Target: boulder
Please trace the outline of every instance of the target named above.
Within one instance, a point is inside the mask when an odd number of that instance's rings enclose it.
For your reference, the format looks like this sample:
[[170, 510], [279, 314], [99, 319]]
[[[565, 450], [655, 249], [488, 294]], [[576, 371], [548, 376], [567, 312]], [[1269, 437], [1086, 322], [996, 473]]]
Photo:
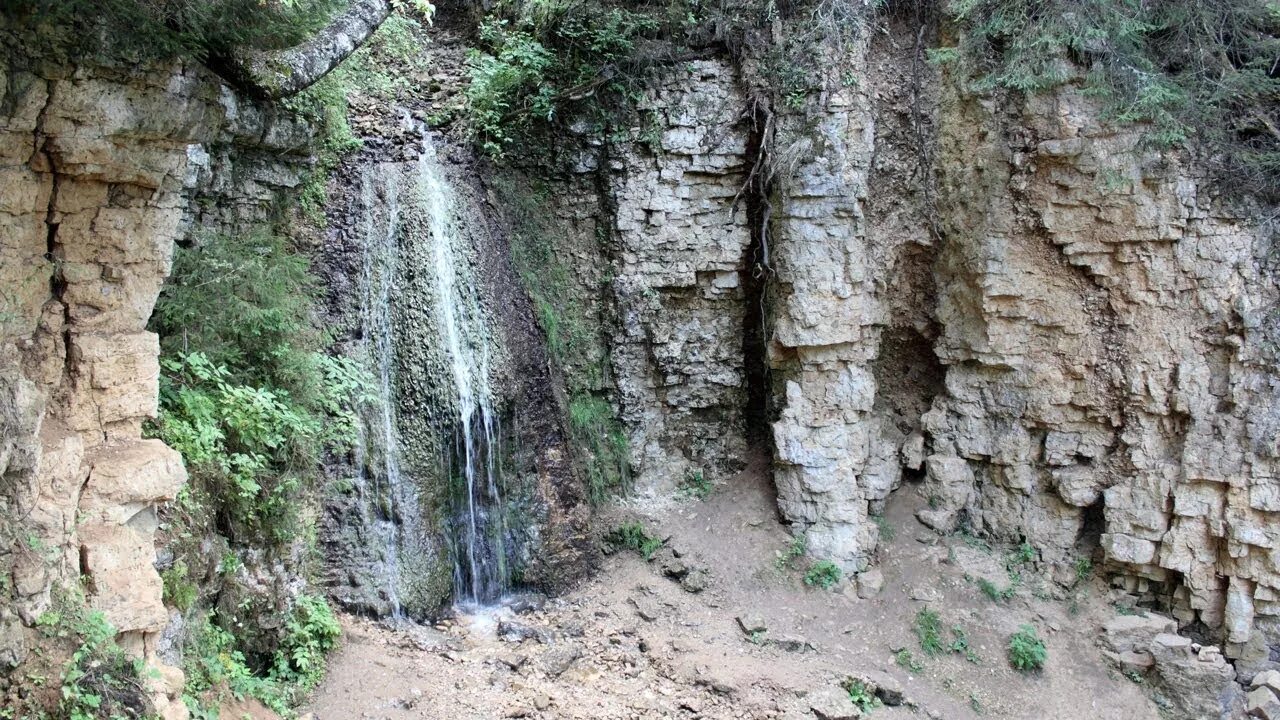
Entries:
[[808, 702], [811, 711], [818, 720], [857, 720], [863, 715], [858, 707], [854, 704], [846, 691], [838, 688], [824, 688], [809, 695]]
[[1176, 622], [1165, 616], [1152, 613], [1141, 615], [1117, 615], [1103, 623], [1101, 640], [1104, 648], [1114, 653], [1123, 653], [1138, 650], [1145, 651], [1157, 635], [1175, 633], [1177, 628]]
[[1268, 687], [1257, 687], [1248, 693], [1246, 701], [1246, 708], [1249, 715], [1264, 720], [1280, 720], [1280, 701], [1275, 693]]
[[1154, 684], [1178, 716], [1208, 720], [1231, 720], [1244, 714], [1245, 701], [1242, 689], [1235, 682], [1236, 672], [1214, 645], [1196, 649], [1191, 639], [1163, 632], [1153, 639], [1148, 648], [1154, 660]]

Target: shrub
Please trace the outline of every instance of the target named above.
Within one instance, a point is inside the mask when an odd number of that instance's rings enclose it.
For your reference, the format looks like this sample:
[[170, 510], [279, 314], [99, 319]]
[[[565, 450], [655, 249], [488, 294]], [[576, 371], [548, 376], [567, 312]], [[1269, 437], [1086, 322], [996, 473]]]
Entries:
[[823, 560], [815, 563], [809, 567], [804, 576], [803, 580], [806, 585], [820, 587], [828, 590], [838, 584], [842, 576], [842, 572], [839, 566], [828, 560]]
[[864, 714], [873, 709], [882, 705], [880, 698], [875, 694], [874, 689], [861, 679], [847, 678], [841, 687], [849, 694], [850, 699]]
[[977, 584], [981, 592], [987, 597], [994, 602], [1000, 602], [1009, 600], [1013, 597], [1016, 588], [1012, 584], [1003, 589], [998, 588], [993, 582], [985, 578], [978, 578]]
[[1092, 574], [1093, 567], [1090, 559], [1086, 557], [1081, 557], [1076, 560], [1074, 564], [1075, 580], [1076, 585], [1086, 582]]
[[1047, 650], [1045, 645], [1031, 625], [1023, 625], [1017, 632], [1010, 636], [1007, 648], [1008, 658], [1011, 665], [1020, 672], [1029, 672], [1041, 669], [1047, 658]]
[[284, 635], [265, 672], [256, 670], [237, 647], [234, 635], [216, 624], [217, 616], [210, 614], [201, 619], [184, 649], [184, 668], [187, 678], [183, 699], [196, 717], [207, 716], [207, 709], [219, 705], [218, 693], [228, 689], [235, 697], [252, 696], [277, 713], [292, 718], [291, 707], [323, 677], [323, 657], [336, 646], [341, 628], [327, 601], [318, 596], [302, 595], [297, 598], [284, 623]]
[[942, 626], [939, 614], [930, 608], [921, 608], [918, 612], [915, 619], [914, 631], [919, 641], [922, 650], [929, 656], [935, 656], [942, 653], [945, 648], [942, 636]]
[[[158, 300], [151, 326], [161, 337], [160, 415], [149, 430], [183, 455], [194, 482], [185, 496], [191, 516], [211, 514], [230, 520], [242, 540], [256, 537], [285, 541], [296, 532], [296, 496], [318, 478], [318, 461], [325, 450], [344, 451], [357, 437], [358, 407], [373, 401], [372, 379], [349, 359], [329, 357], [320, 351], [327, 339], [312, 322], [317, 287], [304, 256], [292, 250], [283, 238], [260, 234], [241, 237], [209, 237], [198, 247], [177, 249], [172, 276]], [[198, 505], [212, 503], [205, 514]]]
[[341, 628], [327, 601], [317, 596], [303, 595], [297, 599], [285, 623], [285, 632], [271, 672], [274, 679], [298, 684], [305, 689], [313, 688], [322, 677], [324, 656], [335, 647], [341, 632]]
[[895, 653], [894, 659], [896, 664], [913, 672], [919, 672], [923, 670], [923, 666], [915, 657], [909, 649], [904, 648]]
[[647, 560], [651, 559], [656, 551], [664, 545], [664, 540], [649, 535], [643, 525], [637, 522], [633, 522], [617, 526], [606, 535], [605, 539], [613, 545], [635, 551]]
[[[36, 618], [35, 625], [45, 637], [70, 643], [74, 649], [63, 668], [59, 693], [58, 716], [72, 720], [93, 720], [100, 718], [127, 720], [149, 718], [152, 712], [144, 686], [144, 662], [128, 653], [116, 643], [117, 632], [101, 611], [88, 609], [78, 589], [59, 589], [54, 592], [53, 607]], [[46, 717], [45, 712], [32, 707], [33, 697], [28, 697], [17, 709], [26, 713], [18, 717]]]
[[177, 560], [173, 566], [160, 573], [163, 584], [163, 599], [166, 604], [173, 606], [184, 612], [192, 606], [198, 597], [198, 588], [195, 583], [188, 578], [188, 565], [183, 561]]
[[790, 568], [793, 562], [797, 559], [804, 556], [807, 550], [807, 536], [803, 534], [797, 534], [792, 537], [783, 551], [779, 552], [775, 562], [778, 570], [781, 571]]
[[468, 66], [471, 80], [467, 93], [470, 133], [481, 149], [499, 157], [527, 131], [557, 119], [562, 105], [601, 95], [625, 96], [636, 79], [625, 72], [638, 38], [654, 34], [661, 27], [653, 17], [621, 8], [605, 8], [591, 4], [532, 3], [516, 7], [513, 17], [488, 17], [479, 28], [480, 47], [468, 54]]
[[7, 0], [0, 12], [2, 18], [34, 36], [37, 42], [76, 54], [109, 53], [148, 58], [188, 57], [202, 60], [219, 53], [245, 47], [289, 47], [321, 28], [335, 10], [343, 5], [342, 0], [289, 0], [282, 2], [246, 0]]

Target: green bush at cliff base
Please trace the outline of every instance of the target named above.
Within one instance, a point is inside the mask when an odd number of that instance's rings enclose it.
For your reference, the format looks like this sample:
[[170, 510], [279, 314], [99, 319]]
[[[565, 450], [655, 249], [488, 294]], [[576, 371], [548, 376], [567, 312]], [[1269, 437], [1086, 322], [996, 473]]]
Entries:
[[842, 572], [839, 566], [828, 560], [815, 562], [806, 572], [803, 579], [805, 585], [820, 587], [824, 589], [829, 589], [837, 585], [842, 577]]
[[[68, 642], [74, 649], [62, 669], [60, 696], [56, 717], [72, 720], [93, 720], [106, 717], [122, 720], [132, 720], [150, 717], [151, 709], [145, 688], [146, 669], [143, 661], [127, 652], [116, 643], [117, 632], [101, 611], [89, 609], [79, 588], [55, 589], [52, 608], [40, 614], [34, 623], [41, 634], [53, 642]], [[48, 717], [45, 708], [28, 706], [16, 708], [18, 715], [4, 714], [10, 708], [0, 708], [0, 717], [41, 718]]]
[[1007, 651], [1009, 662], [1015, 669], [1025, 673], [1041, 669], [1047, 659], [1047, 650], [1045, 644], [1038, 636], [1034, 627], [1024, 624], [1018, 631], [1011, 636], [1008, 642]]
[[1082, 79], [1087, 91], [1101, 100], [1111, 120], [1145, 124], [1147, 138], [1156, 148], [1189, 144], [1202, 150], [1204, 159], [1237, 188], [1273, 201], [1280, 200], [1280, 44], [1280, 3], [1270, 0], [1002, 0], [949, 0], [944, 6], [959, 30], [957, 45], [930, 51], [934, 62], [952, 66], [977, 91], [1002, 88], [1034, 94]]
[[635, 551], [648, 561], [666, 543], [663, 539], [649, 535], [643, 524], [636, 522], [630, 522], [616, 527], [605, 536], [605, 540], [613, 545]]
[[241, 541], [259, 537], [284, 542], [298, 534], [295, 497], [315, 483], [320, 455], [327, 450], [342, 451], [355, 440], [358, 420], [357, 408], [372, 399], [372, 380], [350, 360], [321, 353], [326, 338], [311, 321], [317, 288], [303, 256], [291, 250], [285, 240], [268, 234], [242, 237], [208, 237], [197, 247], [177, 249], [172, 277], [159, 298], [150, 327], [161, 336], [160, 414], [149, 430], [183, 455], [193, 480], [183, 500], [205, 500], [213, 504], [210, 512], [230, 524]]
[[[314, 545], [314, 525], [305, 508], [321, 476], [320, 460], [328, 453], [344, 453], [357, 436], [359, 411], [374, 399], [372, 379], [351, 361], [323, 353], [329, 338], [316, 327], [317, 286], [304, 255], [282, 238], [267, 234], [202, 237], [194, 247], [176, 249], [172, 276], [160, 295], [150, 327], [161, 337], [160, 413], [148, 430], [182, 454], [191, 478], [175, 503], [165, 509], [165, 530], [176, 561], [163, 573], [165, 601], [193, 616], [201, 614], [200, 591], [189, 569], [208, 566], [200, 548], [204, 539], [214, 534], [223, 536], [230, 548], [223, 558], [220, 582], [235, 584], [239, 559], [234, 550], [244, 547], [285, 555]], [[223, 683], [237, 693], [252, 695], [282, 713], [303, 689], [316, 683], [339, 627], [322, 598], [299, 597], [279, 631], [229, 632], [254, 612], [244, 602], [214, 618], [223, 628], [207, 619], [191, 639], [188, 695], [196, 717], [208, 717], [201, 694]]]
[[266, 669], [256, 669], [237, 647], [232, 633], [218, 626], [212, 614], [203, 617], [184, 650], [186, 681], [184, 700], [195, 718], [216, 717], [211, 709], [219, 706], [219, 692], [228, 691], [236, 697], [251, 696], [285, 717], [293, 717], [292, 707], [323, 678], [323, 657], [336, 646], [341, 629], [328, 603], [321, 597], [302, 595], [296, 601], [284, 623], [285, 631], [279, 648], [268, 661]]

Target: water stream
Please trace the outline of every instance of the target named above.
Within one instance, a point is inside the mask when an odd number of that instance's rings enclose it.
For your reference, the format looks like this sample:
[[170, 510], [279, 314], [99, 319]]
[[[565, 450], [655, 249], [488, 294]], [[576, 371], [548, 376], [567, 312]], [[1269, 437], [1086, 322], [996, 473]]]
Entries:
[[[381, 581], [394, 618], [402, 616], [400, 597], [400, 560], [405, 520], [415, 518], [417, 513], [408, 502], [412, 495], [401, 470], [394, 384], [395, 380], [394, 327], [392, 320], [391, 294], [397, 278], [397, 242], [402, 228], [399, 184], [386, 181], [387, 173], [377, 166], [369, 166], [361, 175], [362, 231], [364, 242], [362, 261], [361, 350], [378, 383], [378, 404], [373, 416], [362, 423], [355, 459], [364, 496], [375, 500], [363, 504], [366, 526], [373, 528], [379, 547]], [[384, 190], [380, 198], [376, 191], [376, 184]], [[378, 207], [383, 207], [384, 213], [375, 212]], [[371, 458], [376, 467], [369, 467]]]
[[[456, 223], [461, 221], [453, 202], [454, 193], [442, 174], [430, 136], [424, 133], [422, 153], [419, 158], [416, 189], [425, 212], [434, 263], [437, 299], [437, 314], [454, 387], [457, 410], [457, 430], [453, 475], [460, 474], [462, 495], [456, 492], [453, 525], [455, 597], [464, 605], [485, 605], [498, 599], [507, 588], [499, 470], [499, 426], [490, 385], [490, 362], [488, 333], [467, 254], [468, 249]], [[461, 285], [460, 280], [471, 280], [470, 286]]]
[[396, 333], [398, 290], [406, 282], [427, 283], [430, 356], [443, 361], [443, 367], [404, 367], [401, 371], [430, 378], [436, 389], [446, 449], [442, 473], [449, 486], [445, 528], [453, 564], [453, 597], [460, 608], [473, 609], [495, 603], [508, 589], [501, 469], [501, 426], [491, 383], [491, 340], [476, 279], [474, 256], [455, 193], [442, 170], [429, 134], [423, 129], [421, 151], [412, 163], [374, 163], [362, 169], [360, 190], [362, 207], [361, 346], [369, 368], [378, 382], [378, 409], [366, 416], [361, 439], [356, 450], [365, 524], [377, 538], [365, 537], [378, 560], [377, 575], [393, 616], [402, 616], [402, 589], [414, 583], [411, 568], [417, 559], [402, 554], [421, 550], [430, 524], [423, 521], [416, 478], [402, 470], [403, 438], [415, 438], [418, 429], [402, 428], [397, 413], [398, 344], [415, 335]]

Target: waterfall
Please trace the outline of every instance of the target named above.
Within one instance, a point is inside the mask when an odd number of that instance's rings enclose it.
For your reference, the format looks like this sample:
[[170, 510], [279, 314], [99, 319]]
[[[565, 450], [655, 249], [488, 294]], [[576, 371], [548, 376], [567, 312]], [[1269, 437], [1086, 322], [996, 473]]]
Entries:
[[[362, 573], [377, 590], [376, 612], [395, 615], [428, 613], [442, 595], [441, 581], [451, 582], [454, 601], [462, 606], [483, 606], [498, 600], [509, 587], [502, 488], [502, 429], [493, 386], [493, 341], [481, 294], [473, 236], [465, 222], [467, 208], [448, 181], [427, 131], [417, 125], [422, 139], [414, 160], [371, 162], [360, 167], [358, 234], [361, 239], [359, 351], [378, 386], [378, 406], [365, 414], [355, 458], [359, 473]], [[440, 563], [447, 551], [453, 568]]]
[[461, 219], [453, 202], [454, 192], [442, 174], [429, 134], [424, 133], [416, 174], [416, 191], [427, 223], [436, 285], [436, 312], [453, 387], [456, 410], [456, 433], [451, 475], [457, 472], [461, 487], [452, 494], [454, 502], [451, 524], [454, 561], [454, 593], [462, 605], [483, 605], [498, 599], [508, 587], [500, 480], [499, 424], [490, 383], [489, 334], [468, 259], [472, 253], [457, 225]]
[[[401, 470], [394, 387], [395, 377], [394, 329], [391, 308], [391, 293], [397, 277], [397, 245], [402, 226], [399, 184], [389, 181], [385, 166], [373, 165], [363, 169], [361, 176], [362, 231], [363, 241], [360, 351], [378, 383], [378, 401], [374, 416], [363, 421], [355, 453], [362, 493], [368, 500], [362, 505], [366, 527], [372, 528], [379, 548], [381, 582], [393, 617], [399, 618], [402, 614], [400, 599], [400, 555], [406, 519], [415, 529], [417, 513], [408, 502], [412, 497]], [[370, 473], [370, 449], [377, 451], [373, 458], [377, 472]], [[375, 185], [383, 188], [383, 196], [378, 198]]]

